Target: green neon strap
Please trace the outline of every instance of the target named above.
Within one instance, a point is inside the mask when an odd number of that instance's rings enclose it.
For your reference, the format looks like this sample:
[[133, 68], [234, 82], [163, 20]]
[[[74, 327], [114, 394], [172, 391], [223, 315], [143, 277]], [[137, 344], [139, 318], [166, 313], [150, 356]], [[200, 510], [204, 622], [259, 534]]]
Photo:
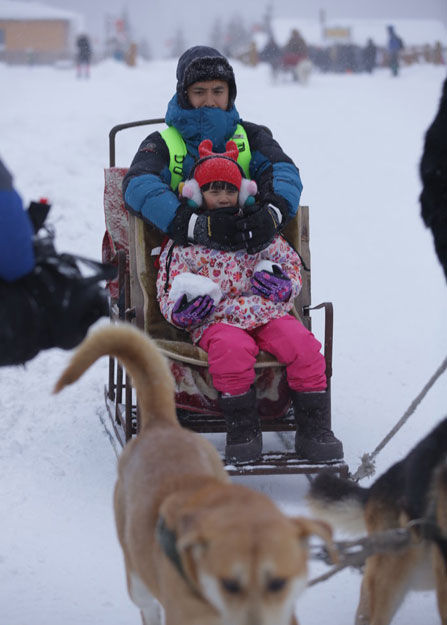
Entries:
[[[179, 131], [171, 125], [160, 133], [168, 148], [170, 157], [169, 169], [171, 174], [171, 180], [170, 185], [172, 190], [176, 191], [179, 184], [183, 179], [183, 163], [187, 153], [186, 145]], [[246, 132], [242, 125], [238, 124], [232, 138], [235, 142], [238, 148], [239, 154], [237, 161], [241, 168], [242, 168], [247, 179], [249, 179], [249, 167], [251, 159], [251, 152]]]
[[179, 184], [183, 179], [183, 162], [187, 153], [186, 145], [181, 135], [177, 129], [171, 126], [161, 132], [161, 135], [168, 148], [170, 157], [169, 169], [171, 174], [171, 180], [170, 185], [173, 191], [176, 191]]
[[250, 180], [250, 174], [249, 169], [251, 158], [251, 152], [249, 143], [246, 131], [242, 125], [238, 124], [235, 132], [232, 139], [236, 144], [238, 148], [239, 152], [237, 161], [240, 166], [244, 172], [246, 178]]

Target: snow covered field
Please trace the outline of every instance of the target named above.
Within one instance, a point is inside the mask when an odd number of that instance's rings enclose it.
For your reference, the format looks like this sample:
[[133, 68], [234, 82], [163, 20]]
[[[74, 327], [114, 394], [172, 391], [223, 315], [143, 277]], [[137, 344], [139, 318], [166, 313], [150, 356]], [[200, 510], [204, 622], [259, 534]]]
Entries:
[[[300, 168], [304, 186], [302, 203], [310, 206], [313, 302], [332, 300], [335, 308], [333, 403], [334, 430], [343, 441], [347, 461], [354, 472], [364, 451], [372, 451], [396, 422], [445, 357], [447, 342], [446, 306], [447, 287], [428, 232], [420, 219], [418, 166], [424, 134], [437, 109], [445, 68], [422, 66], [404, 69], [397, 80], [384, 70], [372, 75], [314, 75], [306, 88], [287, 82], [271, 85], [267, 66], [250, 69], [235, 63], [238, 90], [237, 107], [244, 119], [266, 124]], [[97, 363], [79, 383], [54, 398], [51, 388], [70, 354], [56, 349], [38, 356], [24, 368], [0, 369], [0, 476], [0, 615], [1, 625], [139, 625], [139, 614], [127, 596], [121, 552], [115, 535], [111, 503], [117, 458], [101, 421], [105, 416], [102, 390], [107, 377], [107, 359]], [[14, 174], [16, 186], [26, 202], [45, 195], [52, 202], [51, 221], [56, 227], [56, 248], [98, 258], [105, 223], [102, 209], [103, 169], [108, 164], [108, 130], [119, 122], [163, 116], [175, 86], [175, 62], [155, 61], [130, 69], [110, 61], [93, 68], [91, 81], [77, 81], [73, 70], [0, 66], [2, 101], [0, 156]], [[352, 624], [361, 579], [356, 572], [346, 571], [306, 592], [296, 608], [302, 625]], [[446, 415], [447, 379], [444, 374], [403, 429], [377, 458], [378, 473], [384, 471]], [[307, 485], [305, 477], [269, 478], [245, 478], [245, 482], [270, 494], [288, 513], [307, 513], [303, 500]], [[433, 593], [412, 594], [394, 620], [395, 625], [416, 625], [439, 622]], [[127, 166], [146, 131], [139, 129], [118, 137], [117, 164]], [[322, 326], [314, 314], [314, 330], [318, 336]], [[312, 575], [326, 569], [312, 565]]]

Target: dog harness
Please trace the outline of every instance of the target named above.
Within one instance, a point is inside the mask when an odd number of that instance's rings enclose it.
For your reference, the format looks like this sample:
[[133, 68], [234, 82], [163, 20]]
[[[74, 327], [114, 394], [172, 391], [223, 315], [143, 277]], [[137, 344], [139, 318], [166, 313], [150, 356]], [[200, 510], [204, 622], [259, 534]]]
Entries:
[[164, 517], [159, 517], [156, 528], [156, 538], [163, 552], [173, 565], [190, 589], [198, 599], [204, 600], [198, 590], [193, 584], [186, 574], [176, 545], [177, 539], [176, 532], [167, 527]]

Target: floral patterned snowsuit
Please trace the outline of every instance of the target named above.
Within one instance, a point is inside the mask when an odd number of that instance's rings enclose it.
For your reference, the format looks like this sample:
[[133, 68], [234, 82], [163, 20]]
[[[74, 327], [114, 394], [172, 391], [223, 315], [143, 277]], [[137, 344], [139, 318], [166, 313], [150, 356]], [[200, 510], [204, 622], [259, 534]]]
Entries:
[[[157, 295], [163, 316], [172, 324], [171, 314], [176, 301], [170, 297], [171, 283], [178, 274], [188, 272], [208, 277], [219, 285], [223, 295], [213, 314], [196, 327], [189, 329], [193, 341], [207, 351], [210, 370], [215, 388], [220, 391], [234, 395], [246, 392], [254, 379], [254, 365], [259, 348], [271, 353], [287, 366], [288, 383], [293, 390], [306, 391], [322, 390], [326, 389], [325, 363], [320, 351], [321, 345], [309, 331], [294, 317], [288, 314], [293, 306], [293, 301], [301, 289], [302, 281], [300, 270], [301, 264], [299, 254], [278, 234], [269, 246], [257, 254], [250, 255], [243, 250], [230, 252], [206, 248], [200, 245], [178, 246], [170, 240], [160, 255], [160, 268], [157, 280]], [[292, 282], [292, 292], [288, 301], [276, 303], [252, 293], [250, 280], [260, 260], [268, 260], [279, 266]]]

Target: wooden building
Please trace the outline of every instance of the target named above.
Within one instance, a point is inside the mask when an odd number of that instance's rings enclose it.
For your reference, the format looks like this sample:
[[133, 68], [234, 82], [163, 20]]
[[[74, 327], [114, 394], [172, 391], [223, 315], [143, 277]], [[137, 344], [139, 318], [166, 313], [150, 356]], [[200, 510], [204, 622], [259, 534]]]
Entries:
[[63, 59], [72, 58], [74, 53], [74, 39], [83, 25], [82, 17], [76, 13], [56, 8], [38, 2], [22, 2], [18, 0], [0, 0], [0, 60], [12, 63], [50, 63]]

